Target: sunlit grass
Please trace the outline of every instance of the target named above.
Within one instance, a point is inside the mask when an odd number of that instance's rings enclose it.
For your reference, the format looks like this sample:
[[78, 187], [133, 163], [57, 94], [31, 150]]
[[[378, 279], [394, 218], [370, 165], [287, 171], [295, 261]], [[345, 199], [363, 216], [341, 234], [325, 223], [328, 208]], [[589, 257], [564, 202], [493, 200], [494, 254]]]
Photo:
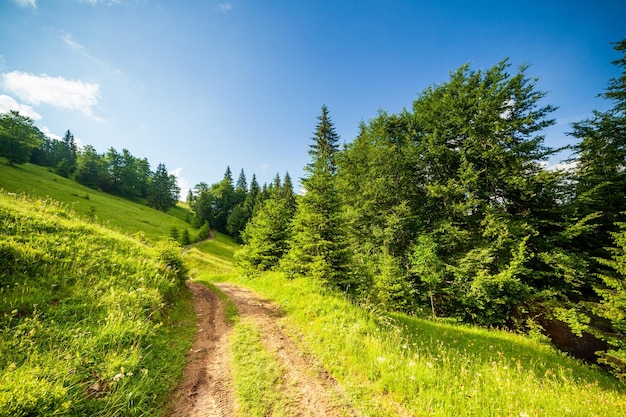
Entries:
[[195, 231], [186, 220], [190, 215], [190, 211], [182, 205], [172, 208], [167, 214], [138, 203], [83, 186], [71, 180], [52, 173], [46, 168], [30, 164], [7, 166], [5, 158], [0, 157], [0, 189], [20, 195], [25, 194], [36, 197], [47, 198], [63, 203], [77, 215], [90, 221], [100, 223], [119, 231], [129, 234], [139, 233], [151, 240], [157, 240], [169, 235], [171, 229], [175, 226], [181, 234], [183, 229], [188, 229], [191, 236], [195, 237]]
[[233, 266], [232, 257], [234, 253], [240, 246], [229, 237], [216, 232], [214, 239], [208, 240], [191, 246], [185, 255], [185, 262], [189, 270], [190, 276], [197, 280], [211, 281], [228, 279], [236, 273]]
[[536, 415], [621, 416], [626, 413], [626, 391], [624, 386], [604, 372], [569, 358], [523, 336], [506, 332], [419, 319], [398, 314], [385, 314], [367, 311], [305, 279], [288, 280], [282, 274], [272, 273], [250, 280], [243, 279], [239, 281], [281, 304], [288, 314], [286, 320], [298, 340], [302, 340], [304, 348], [314, 353], [338, 380], [366, 415], [410, 415], [461, 416], [532, 416]]
[[243, 318], [237, 321], [230, 339], [232, 356], [233, 380], [238, 407], [237, 416], [248, 417], [256, 416], [261, 417], [270, 415], [275, 416], [287, 415], [286, 410], [288, 402], [287, 398], [283, 395], [282, 382], [283, 371], [280, 364], [275, 356], [266, 351], [261, 341], [258, 325], [250, 319]]
[[82, 220], [55, 202], [24, 198], [0, 192], [0, 416], [53, 415], [127, 416], [160, 415], [166, 396], [178, 381], [185, 363], [185, 355], [193, 339], [195, 324], [190, 296], [182, 288], [182, 277], [163, 254], [179, 252], [179, 248], [166, 244], [147, 243]]

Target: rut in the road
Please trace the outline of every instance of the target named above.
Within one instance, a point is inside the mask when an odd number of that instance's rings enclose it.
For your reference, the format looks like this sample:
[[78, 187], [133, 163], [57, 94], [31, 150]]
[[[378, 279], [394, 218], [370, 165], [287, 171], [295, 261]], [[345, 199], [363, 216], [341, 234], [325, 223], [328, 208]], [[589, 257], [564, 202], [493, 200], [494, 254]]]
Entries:
[[[199, 318], [197, 338], [189, 354], [184, 379], [174, 395], [174, 403], [169, 417], [225, 417], [235, 415], [234, 397], [230, 375], [229, 337], [233, 328], [225, 319], [221, 299], [203, 285], [191, 282], [187, 284], [194, 297], [194, 305]], [[288, 415], [309, 417], [316, 416], [347, 416], [357, 415], [349, 405], [336, 381], [325, 372], [322, 367], [316, 364], [314, 359], [301, 352], [293, 341], [285, 334], [277, 323], [280, 314], [278, 309], [270, 303], [259, 298], [251, 291], [229, 284], [218, 284], [219, 288], [234, 302], [241, 317], [248, 317], [258, 324], [263, 345], [279, 359], [285, 372], [284, 379], [284, 392], [288, 398]]]
[[194, 306], [198, 319], [198, 330], [197, 337], [189, 353], [183, 381], [174, 394], [175, 402], [169, 416], [174, 417], [228, 417], [234, 415], [232, 389], [229, 371], [229, 358], [228, 339], [231, 327], [224, 317], [221, 299], [202, 284], [188, 282], [187, 286], [193, 294]]
[[250, 291], [240, 287], [228, 284], [217, 285], [235, 304], [240, 316], [252, 318], [259, 326], [262, 342], [267, 350], [278, 357], [285, 372], [284, 378], [285, 394], [289, 396], [290, 410], [294, 416], [333, 416], [356, 415], [349, 407], [340, 388], [334, 379], [329, 375], [309, 356], [302, 353], [295, 344], [282, 330], [277, 323], [277, 319], [281, 316], [278, 309], [271, 303], [260, 298]]

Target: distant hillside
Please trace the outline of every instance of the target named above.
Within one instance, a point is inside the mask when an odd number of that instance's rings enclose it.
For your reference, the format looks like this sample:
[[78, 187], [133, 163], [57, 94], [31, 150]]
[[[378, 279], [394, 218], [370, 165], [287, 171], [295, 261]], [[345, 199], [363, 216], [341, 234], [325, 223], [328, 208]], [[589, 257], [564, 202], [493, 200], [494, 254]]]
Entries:
[[160, 212], [145, 205], [83, 186], [70, 179], [65, 178], [51, 172], [46, 168], [31, 164], [8, 166], [5, 158], [0, 157], [0, 189], [17, 194], [25, 194], [38, 197], [49, 197], [67, 205], [77, 214], [86, 218], [105, 224], [110, 227], [130, 234], [140, 232], [144, 233], [147, 238], [155, 240], [169, 235], [172, 228], [178, 229], [179, 233], [184, 229], [188, 229], [193, 236], [192, 228], [185, 220], [191, 215], [189, 211], [181, 206], [174, 207], [167, 213]]

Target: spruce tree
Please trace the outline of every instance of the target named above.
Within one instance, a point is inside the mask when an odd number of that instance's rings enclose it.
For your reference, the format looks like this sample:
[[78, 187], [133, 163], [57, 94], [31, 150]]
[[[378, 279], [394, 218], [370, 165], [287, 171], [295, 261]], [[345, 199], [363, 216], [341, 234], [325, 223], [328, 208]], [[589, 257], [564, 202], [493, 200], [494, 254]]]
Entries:
[[228, 224], [228, 218], [236, 204], [235, 203], [235, 190], [231, 171], [229, 166], [227, 169], [222, 180], [218, 183], [212, 185], [210, 189], [210, 194], [212, 199], [213, 205], [212, 219], [210, 221], [211, 225], [217, 230], [223, 233], [228, 233], [227, 222]]
[[[591, 308], [593, 315], [589, 330], [601, 335], [611, 345], [611, 349], [599, 353], [599, 361], [613, 367], [613, 374], [626, 381], [626, 341], [624, 320], [626, 315], [626, 111], [626, 38], [616, 44], [615, 49], [624, 55], [612, 63], [623, 69], [620, 77], [610, 80], [607, 90], [602, 96], [613, 101], [613, 107], [605, 112], [595, 111], [592, 118], [573, 124], [573, 135], [582, 141], [574, 148], [577, 152], [576, 187], [576, 197], [573, 203], [575, 213], [578, 218], [589, 219], [590, 225], [579, 238], [569, 242], [587, 267], [583, 272], [585, 289], [592, 287], [599, 300], [587, 293], [584, 305]], [[595, 326], [604, 324], [595, 320], [596, 315], [611, 323], [611, 331], [601, 330]]]
[[335, 184], [337, 167], [335, 159], [339, 139], [328, 113], [327, 107], [323, 105], [321, 117], [319, 116], [309, 154], [312, 160], [305, 168], [305, 177], [301, 180], [306, 193], [298, 199], [296, 210], [292, 223], [292, 234], [289, 244], [289, 251], [282, 263], [282, 267], [288, 274], [306, 276], [322, 281], [330, 286], [344, 290], [355, 289], [350, 273], [350, 255], [347, 249], [346, 233], [341, 200]]
[[173, 175], [168, 174], [167, 170], [164, 164], [160, 162], [150, 184], [148, 199], [149, 204], [159, 210], [166, 212], [178, 202], [180, 191], [180, 189], [177, 184], [176, 177]]
[[246, 274], [275, 269], [287, 251], [291, 220], [293, 216], [293, 204], [284, 191], [286, 186], [281, 186], [278, 174], [274, 181], [270, 198], [261, 202], [260, 206], [246, 226], [241, 236], [244, 244], [239, 252], [235, 256], [238, 265]]

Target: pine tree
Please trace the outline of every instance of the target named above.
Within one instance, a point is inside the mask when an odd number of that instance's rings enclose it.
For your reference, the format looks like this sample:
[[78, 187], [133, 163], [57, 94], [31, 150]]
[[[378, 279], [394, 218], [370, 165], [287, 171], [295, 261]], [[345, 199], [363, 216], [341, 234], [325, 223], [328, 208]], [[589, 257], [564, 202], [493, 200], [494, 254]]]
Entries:
[[306, 193], [298, 199], [296, 210], [292, 223], [292, 236], [289, 242], [289, 251], [282, 264], [283, 270], [292, 275], [303, 275], [322, 281], [330, 286], [344, 290], [354, 290], [355, 286], [350, 273], [350, 255], [347, 249], [346, 235], [341, 200], [335, 184], [337, 167], [335, 159], [339, 138], [329, 117], [327, 108], [323, 105], [321, 117], [319, 116], [309, 154], [312, 160], [305, 168], [305, 177], [301, 180]]
[[573, 124], [572, 136], [581, 139], [580, 143], [574, 147], [577, 155], [576, 188], [576, 211], [578, 216], [582, 217], [595, 213], [599, 215], [594, 222], [596, 230], [585, 237], [584, 242], [587, 249], [594, 256], [606, 257], [607, 253], [603, 248], [611, 246], [611, 233], [618, 231], [615, 222], [626, 221], [622, 214], [626, 209], [626, 39], [616, 45], [615, 49], [624, 53], [624, 58], [613, 63], [625, 69], [621, 77], [610, 81], [607, 91], [602, 95], [606, 98], [614, 100], [613, 108], [605, 112], [594, 111], [593, 117]]
[[170, 208], [176, 205], [180, 193], [180, 189], [177, 184], [175, 175], [169, 175], [164, 164], [160, 162], [152, 179], [150, 186], [150, 190], [148, 198], [149, 204], [159, 210], [166, 212]]
[[213, 228], [223, 233], [228, 233], [228, 218], [236, 204], [235, 199], [235, 187], [234, 189], [232, 174], [229, 166], [226, 171], [222, 180], [218, 183], [211, 185], [210, 191], [213, 205], [212, 216], [210, 222]]
[[612, 332], [597, 331], [595, 319], [588, 324], [610, 344], [612, 349], [600, 353], [599, 361], [610, 366], [620, 379], [626, 380], [626, 341], [624, 320], [626, 316], [626, 113], [626, 38], [615, 45], [615, 49], [624, 55], [612, 63], [623, 69], [620, 77], [610, 80], [607, 90], [602, 96], [613, 101], [613, 107], [605, 112], [595, 111], [592, 118], [573, 124], [573, 136], [582, 140], [575, 148], [577, 153], [576, 188], [576, 197], [572, 205], [578, 218], [589, 219], [590, 226], [576, 239], [570, 243], [586, 268], [582, 269], [585, 289], [592, 287], [599, 300], [587, 294], [585, 306], [590, 307], [593, 313], [590, 317], [598, 316], [610, 322]]
[[56, 141], [55, 169], [58, 174], [65, 177], [69, 177], [73, 173], [74, 173], [77, 167], [77, 148], [74, 137], [70, 130], [67, 130], [61, 141]]
[[77, 168], [75, 174], [76, 181], [90, 188], [98, 189], [106, 186], [109, 182], [108, 178], [109, 174], [106, 161], [104, 156], [97, 153], [95, 149], [91, 145], [87, 145], [78, 153]]
[[290, 226], [293, 215], [293, 205], [290, 198], [285, 193], [285, 185], [280, 185], [280, 178], [277, 174], [273, 183], [271, 197], [263, 201], [260, 206], [246, 226], [242, 234], [243, 245], [241, 249], [235, 256], [238, 265], [245, 273], [250, 274], [261, 271], [271, 270], [276, 268], [288, 249], [288, 240], [290, 233]]

